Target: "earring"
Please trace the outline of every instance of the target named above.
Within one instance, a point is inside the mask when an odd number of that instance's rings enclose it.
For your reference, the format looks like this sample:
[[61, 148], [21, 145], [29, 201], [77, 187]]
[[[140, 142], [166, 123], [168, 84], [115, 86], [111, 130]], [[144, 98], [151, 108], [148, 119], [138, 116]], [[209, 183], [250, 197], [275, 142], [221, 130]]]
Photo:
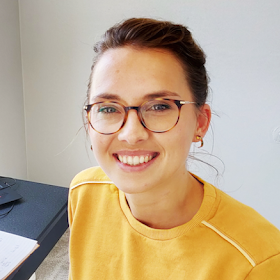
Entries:
[[199, 148], [203, 147], [204, 143], [202, 137], [198, 135], [196, 137], [197, 141], [198, 139], [201, 143], [201, 145], [197, 148]]
[[92, 145], [90, 147], [91, 150], [93, 150]]

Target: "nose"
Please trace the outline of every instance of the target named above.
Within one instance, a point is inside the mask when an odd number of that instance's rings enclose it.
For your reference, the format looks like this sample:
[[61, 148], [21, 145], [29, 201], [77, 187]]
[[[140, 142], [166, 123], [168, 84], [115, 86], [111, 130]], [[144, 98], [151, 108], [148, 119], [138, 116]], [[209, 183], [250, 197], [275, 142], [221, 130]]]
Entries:
[[138, 117], [138, 115], [136, 110], [129, 110], [126, 122], [118, 134], [118, 140], [122, 141], [126, 141], [128, 144], [133, 145], [141, 141], [147, 140], [149, 135], [149, 131], [143, 126]]

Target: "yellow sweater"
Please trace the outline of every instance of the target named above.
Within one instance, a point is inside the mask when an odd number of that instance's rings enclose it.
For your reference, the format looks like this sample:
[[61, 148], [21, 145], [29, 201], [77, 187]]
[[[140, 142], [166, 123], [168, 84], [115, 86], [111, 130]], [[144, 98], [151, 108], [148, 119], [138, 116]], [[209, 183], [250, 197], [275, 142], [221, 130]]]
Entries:
[[166, 230], [152, 229], [137, 221], [132, 215], [126, 202], [124, 193], [119, 191], [116, 187], [99, 167], [94, 167], [79, 173], [72, 182], [69, 197], [69, 219], [71, 232], [70, 239], [70, 274], [69, 279], [76, 280], [172, 280], [189, 279], [187, 280], [280, 280], [280, 231], [251, 208], [240, 203], [208, 183], [200, 180], [204, 185], [204, 197], [201, 207], [191, 221], [178, 227]]

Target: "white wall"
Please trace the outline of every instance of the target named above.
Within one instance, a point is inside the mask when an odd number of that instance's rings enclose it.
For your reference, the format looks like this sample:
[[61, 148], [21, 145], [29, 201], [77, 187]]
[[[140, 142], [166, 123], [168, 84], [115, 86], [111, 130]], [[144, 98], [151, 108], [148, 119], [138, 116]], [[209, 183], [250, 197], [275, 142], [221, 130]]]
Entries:
[[0, 176], [5, 176], [26, 179], [27, 175], [26, 156], [26, 147], [24, 125], [24, 108], [23, 99], [22, 78], [21, 63], [20, 42], [19, 21], [18, 0], [1, 0], [0, 3]]
[[[280, 187], [280, 144], [273, 141], [272, 134], [274, 128], [280, 126], [280, 70], [280, 39], [279, 35], [280, 21], [279, 13], [280, 4], [278, 0], [211, 1], [205, 0], [190, 1], [182, 0], [144, 0], [140, 1], [132, 0], [117, 1], [107, 0], [99, 1], [87, 0], [71, 1], [67, 0], [49, 1], [26, 0], [20, 2], [22, 49], [26, 118], [26, 129], [29, 179], [67, 186], [74, 174], [83, 169], [96, 164], [89, 150], [89, 143], [85, 141], [84, 133], [80, 133], [73, 143], [67, 147], [82, 124], [81, 112], [93, 54], [92, 45], [106, 29], [119, 20], [134, 16], [148, 16], [170, 20], [185, 24], [190, 27], [195, 37], [208, 55], [207, 65], [211, 79], [212, 99], [212, 107], [221, 117], [213, 117], [213, 132], [206, 139], [206, 149], [223, 160], [225, 167], [224, 175], [216, 179], [205, 166], [197, 172], [203, 177], [219, 184], [222, 189], [247, 204], [252, 206], [280, 228], [279, 205]], [[207, 162], [222, 165], [208, 157], [203, 157]], [[196, 164], [191, 163], [191, 169], [197, 171]]]

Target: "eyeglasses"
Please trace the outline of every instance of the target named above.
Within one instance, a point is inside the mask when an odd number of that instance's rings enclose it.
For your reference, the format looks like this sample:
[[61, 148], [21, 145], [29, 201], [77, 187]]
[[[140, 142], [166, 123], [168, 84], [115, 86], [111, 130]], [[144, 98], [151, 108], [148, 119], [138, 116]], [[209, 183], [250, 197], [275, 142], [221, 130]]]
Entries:
[[117, 132], [125, 125], [128, 115], [128, 110], [136, 110], [138, 115], [139, 120], [143, 126], [151, 132], [160, 133], [166, 132], [175, 127], [179, 120], [180, 116], [181, 107], [186, 104], [198, 104], [195, 102], [186, 101], [158, 98], [144, 102], [141, 106], [132, 106], [126, 107], [118, 102], [110, 101], [99, 102], [83, 106], [85, 111], [86, 110], [89, 123], [93, 129], [99, 133], [107, 135], [113, 134]]

